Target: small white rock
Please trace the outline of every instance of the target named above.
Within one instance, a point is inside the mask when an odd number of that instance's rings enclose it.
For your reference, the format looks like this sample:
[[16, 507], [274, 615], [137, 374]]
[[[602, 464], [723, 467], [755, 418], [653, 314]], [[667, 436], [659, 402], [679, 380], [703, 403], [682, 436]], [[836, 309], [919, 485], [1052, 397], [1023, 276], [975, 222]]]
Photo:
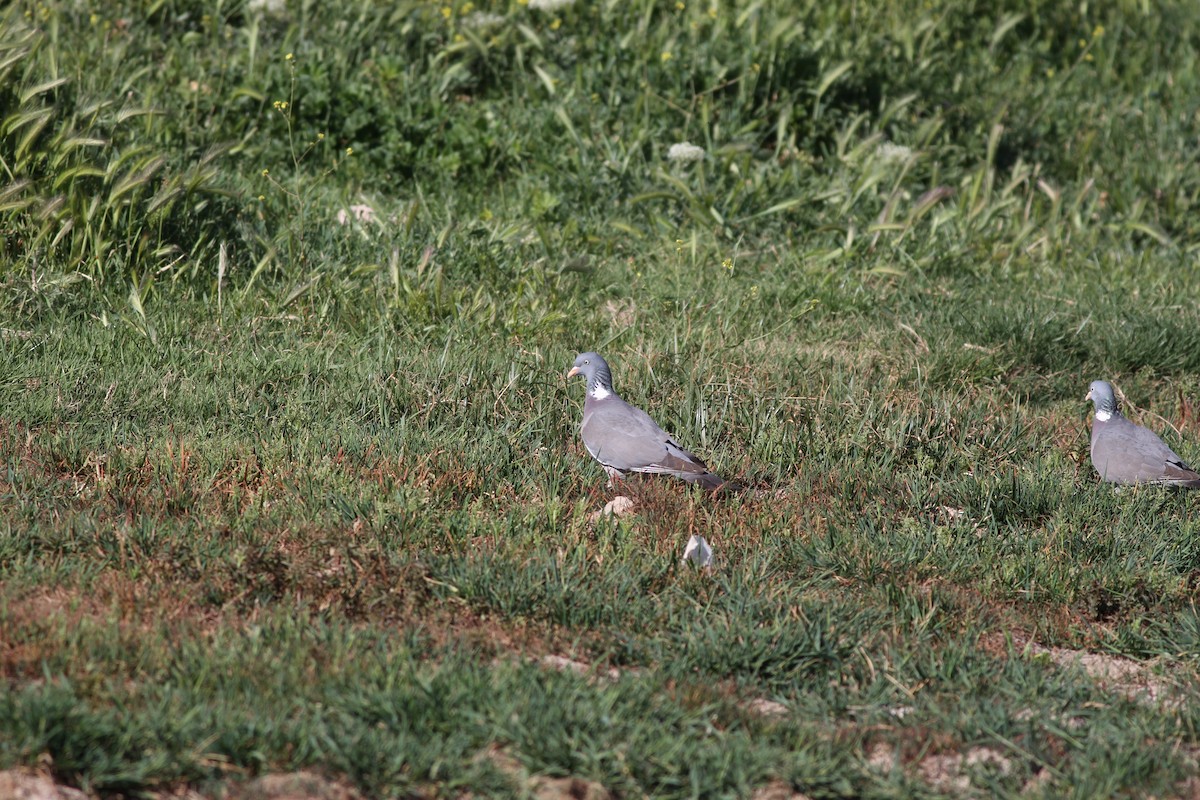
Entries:
[[602, 510], [594, 512], [590, 515], [590, 522], [593, 524], [606, 517], [620, 517], [628, 513], [634, 508], [635, 504], [633, 500], [626, 496], [618, 495], [606, 504]]
[[766, 717], [786, 717], [790, 713], [788, 707], [782, 703], [764, 698], [756, 698], [747, 705], [748, 709], [754, 713]]

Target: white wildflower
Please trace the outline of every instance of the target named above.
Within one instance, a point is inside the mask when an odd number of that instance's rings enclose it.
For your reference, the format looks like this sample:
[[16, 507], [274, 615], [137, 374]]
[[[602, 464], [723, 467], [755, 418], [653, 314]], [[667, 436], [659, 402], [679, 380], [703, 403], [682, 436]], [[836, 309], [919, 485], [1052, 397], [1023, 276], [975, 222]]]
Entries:
[[705, 152], [703, 148], [687, 142], [672, 144], [667, 153], [667, 160], [683, 162], [691, 162], [700, 160], [704, 158]]
[[340, 209], [336, 216], [338, 223], [344, 225], [348, 224], [352, 219], [362, 222], [374, 222], [376, 219], [375, 210], [369, 206], [360, 204], [358, 205], [351, 205], [348, 213], [346, 209]]
[[556, 11], [573, 5], [576, 0], [529, 0], [528, 7], [531, 9], [550, 12]]
[[886, 163], [899, 162], [907, 161], [913, 157], [914, 151], [910, 148], [902, 145], [898, 145], [891, 142], [884, 142], [877, 147], [875, 154], [878, 159]]
[[474, 12], [465, 18], [462, 23], [464, 27], [475, 29], [484, 29], [497, 26], [505, 22], [506, 18], [499, 14], [484, 12]]
[[261, 12], [271, 15], [283, 15], [286, 11], [286, 0], [248, 0], [246, 8], [250, 13]]

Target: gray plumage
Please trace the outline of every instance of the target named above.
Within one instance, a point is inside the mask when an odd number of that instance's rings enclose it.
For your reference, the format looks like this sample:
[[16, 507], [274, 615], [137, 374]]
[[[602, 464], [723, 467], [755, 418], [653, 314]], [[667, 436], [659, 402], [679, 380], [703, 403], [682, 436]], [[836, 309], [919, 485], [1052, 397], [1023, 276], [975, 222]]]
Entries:
[[1091, 434], [1091, 457], [1093, 465], [1103, 481], [1120, 485], [1141, 484], [1155, 484], [1194, 489], [1200, 487], [1200, 475], [1186, 463], [1153, 432], [1128, 420], [1121, 413], [1111, 385], [1104, 381], [1093, 381], [1086, 398], [1093, 402], [1095, 410]]
[[588, 383], [581, 432], [584, 444], [588, 451], [605, 469], [611, 480], [633, 472], [669, 474], [712, 490], [724, 487], [727, 483], [709, 470], [703, 461], [683, 448], [675, 439], [656, 424], [646, 412], [627, 403], [613, 389], [610, 369], [605, 359], [593, 352], [579, 354], [567, 376], [583, 375]]

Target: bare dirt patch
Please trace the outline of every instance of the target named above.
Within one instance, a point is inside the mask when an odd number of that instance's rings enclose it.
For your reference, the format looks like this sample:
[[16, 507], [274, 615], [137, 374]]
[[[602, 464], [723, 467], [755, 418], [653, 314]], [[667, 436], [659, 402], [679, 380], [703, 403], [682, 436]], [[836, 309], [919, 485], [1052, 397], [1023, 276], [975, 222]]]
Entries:
[[778, 779], [756, 789], [750, 796], [750, 800], [809, 800], [808, 796], [797, 791], [788, 783]]
[[632, 300], [626, 298], [619, 300], [609, 299], [605, 304], [604, 308], [609, 317], [614, 328], [625, 328], [631, 326], [635, 320], [636, 308]]
[[505, 749], [493, 746], [480, 753], [476, 758], [491, 763], [501, 772], [510, 778], [538, 800], [609, 800], [613, 796], [602, 784], [577, 777], [553, 777], [537, 775], [531, 775], [518, 759]]
[[312, 772], [303, 771], [294, 773], [264, 775], [242, 786], [236, 788], [229, 794], [229, 800], [362, 800], [362, 796], [352, 787], [347, 784], [329, 779]]
[[999, 751], [988, 747], [973, 747], [965, 753], [945, 753], [928, 756], [918, 764], [918, 773], [924, 781], [937, 790], [953, 794], [964, 794], [970, 791], [972, 785], [971, 772], [982, 769], [990, 769], [1002, 776], [1010, 774], [1012, 770], [1012, 764], [1009, 758]]
[[868, 751], [866, 761], [868, 767], [873, 771], [885, 774], [890, 773], [897, 764], [897, 752], [891, 745], [877, 741]]
[[745, 704], [746, 710], [758, 716], [773, 718], [783, 718], [789, 716], [791, 712], [787, 706], [779, 702], [763, 698], [754, 698]]
[[[1011, 760], [1003, 753], [996, 749], [984, 746], [970, 748], [963, 752], [948, 750], [928, 754], [908, 767], [915, 771], [915, 776], [937, 791], [957, 796], [969, 794], [973, 791], [972, 776], [984, 770], [1003, 776], [1011, 774], [1013, 767]], [[866, 759], [867, 768], [884, 776], [903, 766], [898, 751], [892, 744], [878, 742], [869, 749]]]
[[82, 791], [55, 783], [49, 776], [40, 773], [19, 769], [0, 771], [0, 798], [7, 800], [87, 800], [87, 795]]
[[578, 778], [553, 778], [540, 776], [532, 779], [530, 786], [533, 796], [539, 800], [607, 800], [613, 796], [599, 783]]
[[1096, 682], [1099, 687], [1136, 702], [1169, 706], [1179, 705], [1171, 682], [1154, 674], [1150, 666], [1121, 656], [1061, 648], [1048, 648], [1030, 640], [1024, 647], [1026, 655], [1034, 657], [1044, 657], [1061, 669], [1079, 669]]
[[592, 675], [610, 681], [619, 680], [622, 675], [622, 671], [615, 668], [602, 668], [593, 666], [583, 662], [557, 655], [549, 654], [541, 657], [538, 661], [542, 666], [558, 671], [569, 672], [583, 676]]

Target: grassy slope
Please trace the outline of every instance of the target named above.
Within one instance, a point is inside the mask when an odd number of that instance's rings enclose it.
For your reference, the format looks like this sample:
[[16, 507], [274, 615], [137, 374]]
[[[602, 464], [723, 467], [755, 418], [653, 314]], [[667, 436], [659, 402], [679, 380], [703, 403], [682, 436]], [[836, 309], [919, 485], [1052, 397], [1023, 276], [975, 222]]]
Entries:
[[[856, 7], [595, 5], [546, 14], [513, 4], [481, 34], [465, 7], [416, 4], [264, 17], [200, 3], [164, 3], [145, 14], [77, 4], [28, 6], [30, 25], [58, 38], [57, 67], [92, 94], [118, 93], [101, 65], [141, 64], [142, 103], [176, 112], [132, 130], [109, 119], [113, 139], [161, 151], [173, 171], [223, 141], [214, 175], [147, 231], [134, 206], [112, 202], [111, 226], [78, 223], [56, 251], [31, 208], [8, 213], [0, 362], [0, 630], [6, 692], [0, 699], [0, 763], [47, 763], [62, 779], [110, 794], [243, 780], [256, 773], [315, 766], [376, 795], [519, 792], [513, 773], [485, 754], [500, 747], [531, 773], [589, 778], [624, 796], [744, 795], [776, 778], [813, 797], [962, 794], [929, 772], [937, 756], [976, 755], [966, 773], [981, 790], [1000, 795], [1186, 794], [1198, 750], [1195, 497], [1098, 488], [1087, 460], [1083, 394], [1093, 377], [1116, 379], [1138, 416], [1200, 461], [1200, 279], [1196, 278], [1195, 51], [1174, 4], [1089, 18], [1015, 2], [1000, 11], [879, 2], [869, 15]], [[671, 481], [634, 482], [638, 515], [596, 528], [587, 519], [611, 494], [576, 439], [582, 389], [561, 379], [577, 349], [608, 354], [621, 392], [753, 493], [714, 502]], [[1033, 643], [1129, 656], [1166, 701], [1150, 702], [1129, 683], [1061, 666]], [[718, 553], [711, 575], [678, 565], [687, 535], [703, 532]], [[546, 668], [551, 653], [622, 671], [615, 682]], [[692, 166], [665, 161], [666, 146], [686, 138], [710, 154]], [[377, 221], [337, 225], [337, 208], [371, 204]], [[292, 169], [288, 134], [315, 147]], [[780, 718], [752, 711], [760, 697], [788, 706]], [[956, 190], [932, 206], [921, 199], [935, 185]], [[883, 140], [915, 151], [889, 162]], [[26, 78], [50, 69], [41, 49]]]

